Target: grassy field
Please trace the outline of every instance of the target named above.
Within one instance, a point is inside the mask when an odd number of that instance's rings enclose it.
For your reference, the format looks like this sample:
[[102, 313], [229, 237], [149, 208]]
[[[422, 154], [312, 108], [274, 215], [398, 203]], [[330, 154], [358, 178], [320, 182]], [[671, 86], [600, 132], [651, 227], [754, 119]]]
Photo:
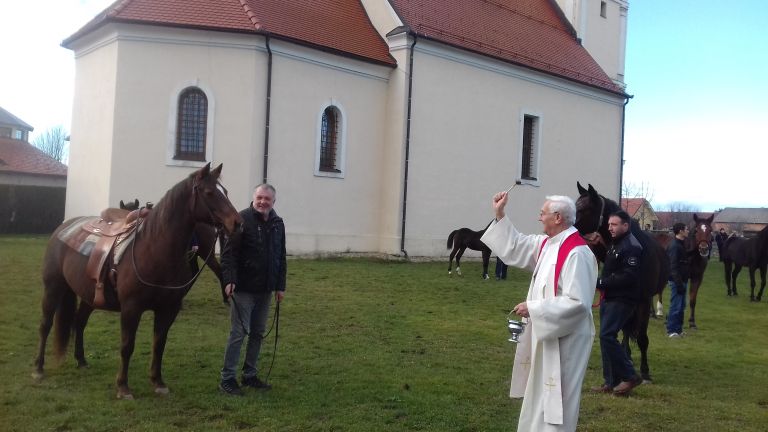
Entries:
[[[243, 399], [220, 395], [217, 385], [228, 328], [227, 307], [222, 304], [215, 279], [208, 270], [184, 301], [184, 307], [170, 333], [164, 361], [164, 376], [172, 394], [167, 397], [154, 396], [148, 378], [152, 312], [144, 315], [130, 369], [130, 382], [136, 401], [116, 401], [114, 381], [119, 361], [119, 315], [99, 311], [93, 314], [86, 332], [86, 354], [91, 367], [78, 370], [70, 353], [58, 364], [49, 352], [45, 379], [37, 384], [31, 377], [36, 350], [41, 291], [40, 268], [46, 238], [0, 235], [0, 430], [36, 431], [515, 431], [521, 401], [507, 398], [514, 346], [506, 341], [505, 317], [510, 307], [525, 297], [529, 275], [511, 268], [508, 281], [481, 281], [479, 262], [467, 262], [463, 267], [465, 277], [448, 277], [444, 262], [416, 263], [359, 259], [289, 260], [288, 293], [281, 309], [280, 340], [270, 381], [275, 387], [269, 392], [248, 391]], [[698, 331], [689, 331], [684, 339], [668, 340], [661, 320], [651, 321], [650, 367], [655, 383], [641, 386], [629, 399], [583, 393], [579, 431], [768, 431], [768, 304], [748, 302], [748, 277], [740, 276], [741, 297], [726, 298], [721, 265], [715, 262], [708, 268], [697, 310]], [[599, 348], [596, 340], [584, 388], [601, 383]], [[265, 370], [274, 354], [270, 337], [261, 355]]]

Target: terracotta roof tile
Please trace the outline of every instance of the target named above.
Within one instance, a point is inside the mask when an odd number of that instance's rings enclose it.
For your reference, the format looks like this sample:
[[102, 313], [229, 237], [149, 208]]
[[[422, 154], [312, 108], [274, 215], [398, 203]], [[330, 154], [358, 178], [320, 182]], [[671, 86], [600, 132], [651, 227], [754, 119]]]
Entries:
[[389, 0], [405, 24], [418, 35], [482, 54], [617, 93], [624, 94], [623, 90], [612, 81], [574, 36], [572, 28], [554, 3], [546, 0]]
[[37, 148], [25, 141], [7, 138], [0, 138], [0, 172], [41, 175], [59, 176], [66, 177], [67, 173], [67, 166], [55, 160]]
[[636, 213], [642, 206], [645, 199], [643, 198], [621, 198], [621, 206], [632, 218]]
[[67, 47], [77, 39], [108, 22], [128, 22], [240, 32], [268, 35], [325, 49], [368, 61], [391, 66], [397, 64], [389, 52], [388, 46], [372, 25], [361, 3], [354, 0], [134, 0], [122, 0], [114, 3], [73, 35], [63, 41], [62, 45]]

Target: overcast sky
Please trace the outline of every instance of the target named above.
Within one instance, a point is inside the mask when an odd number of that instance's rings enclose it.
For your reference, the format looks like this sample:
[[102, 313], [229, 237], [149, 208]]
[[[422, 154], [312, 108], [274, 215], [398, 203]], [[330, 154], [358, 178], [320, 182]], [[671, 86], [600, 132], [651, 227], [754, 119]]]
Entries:
[[[768, 85], [765, 77], [768, 70], [768, 0], [703, 1], [695, 0], [630, 0], [626, 65], [627, 92], [633, 96], [627, 107], [624, 180], [635, 191], [642, 190], [657, 210], [664, 210], [674, 203], [684, 203], [696, 210], [709, 211], [724, 207], [768, 207], [767, 179], [768, 163]], [[0, 105], [35, 128], [31, 138], [59, 124], [69, 131], [73, 95], [74, 61], [72, 52], [60, 47], [60, 42], [113, 2], [106, 0], [0, 0], [0, 51], [4, 56], [0, 74]]]

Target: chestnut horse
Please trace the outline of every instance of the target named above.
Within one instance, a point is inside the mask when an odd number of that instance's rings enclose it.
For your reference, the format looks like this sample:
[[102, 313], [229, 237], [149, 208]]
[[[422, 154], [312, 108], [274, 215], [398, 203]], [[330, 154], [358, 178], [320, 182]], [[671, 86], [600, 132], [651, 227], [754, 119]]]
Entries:
[[[749, 268], [751, 290], [750, 301], [760, 301], [766, 285], [766, 271], [768, 267], [768, 226], [760, 231], [755, 238], [729, 237], [726, 241], [723, 248], [722, 258], [725, 268], [725, 278], [728, 296], [737, 296], [736, 281], [737, 277], [742, 267], [745, 266]], [[756, 283], [755, 278], [755, 271], [759, 269], [761, 278], [760, 288], [756, 297], [755, 294]]]
[[[162, 378], [161, 365], [169, 329], [180, 310], [182, 300], [192, 285], [195, 275], [188, 263], [187, 254], [190, 240], [196, 223], [205, 223], [222, 227], [231, 234], [241, 227], [242, 218], [222, 191], [218, 180], [223, 166], [211, 170], [210, 163], [177, 184], [167, 192], [145, 219], [139, 219], [134, 239], [124, 247], [125, 252], [116, 267], [116, 279], [104, 278], [104, 304], [100, 308], [121, 313], [121, 361], [116, 380], [118, 399], [133, 399], [128, 383], [129, 362], [135, 346], [136, 333], [143, 311], [154, 310], [154, 331], [150, 372], [150, 379], [156, 394], [168, 394], [169, 390]], [[85, 271], [90, 257], [81, 250], [74, 250], [59, 234], [68, 228], [74, 231], [84, 218], [69, 219], [58, 227], [49, 240], [43, 263], [43, 278], [42, 317], [39, 329], [40, 338], [34, 378], [43, 378], [46, 341], [55, 319], [54, 346], [58, 357], [63, 356], [73, 330], [75, 337], [75, 358], [79, 367], [86, 366], [83, 345], [83, 330], [92, 311], [96, 308], [94, 299], [96, 284]]]
[[[640, 370], [644, 381], [651, 381], [647, 356], [649, 341], [647, 333], [653, 300], [654, 296], [662, 291], [669, 276], [669, 261], [663, 248], [646, 233], [641, 230], [638, 222], [632, 219], [630, 230], [643, 247], [641, 270], [642, 279], [640, 285], [644, 291], [643, 301], [637, 304], [633, 313], [630, 326], [623, 331], [624, 335], [622, 343], [629, 353], [629, 337], [636, 340], [641, 353], [641, 366]], [[577, 183], [580, 196], [576, 202], [577, 215], [574, 226], [584, 236], [588, 238], [600, 238], [604, 240], [598, 244], [589, 242], [598, 260], [604, 262], [608, 247], [603, 241], [612, 239], [608, 230], [608, 223], [609, 215], [621, 209], [617, 203], [599, 194], [591, 185], [586, 189]]]
[[[195, 224], [194, 236], [197, 241], [197, 248], [194, 252], [196, 257], [200, 257], [219, 280], [223, 303], [228, 303], [228, 298], [224, 292], [224, 288], [221, 264], [215, 256], [215, 249], [217, 238], [217, 230], [213, 226], [203, 223]], [[124, 203], [121, 199], [120, 204], [120, 209], [107, 209], [112, 213], [121, 211], [125, 211], [117, 214], [125, 214], [128, 212], [139, 209], [140, 205], [139, 200], [136, 199], [132, 202]]]
[[468, 228], [462, 228], [452, 231], [449, 235], [447, 242], [447, 249], [452, 249], [449, 258], [448, 274], [452, 275], [452, 263], [455, 256], [456, 264], [456, 273], [461, 276], [460, 263], [460, 259], [467, 248], [482, 252], [483, 274], [483, 279], [489, 279], [488, 272], [489, 262], [491, 251], [480, 239], [493, 221], [493, 219], [482, 231], [474, 231]]

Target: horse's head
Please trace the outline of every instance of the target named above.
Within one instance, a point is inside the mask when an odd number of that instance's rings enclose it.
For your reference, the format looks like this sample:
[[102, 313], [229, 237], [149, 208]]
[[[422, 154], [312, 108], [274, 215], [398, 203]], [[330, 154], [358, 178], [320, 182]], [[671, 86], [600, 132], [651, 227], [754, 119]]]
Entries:
[[577, 186], [580, 195], [576, 202], [576, 219], [574, 226], [583, 236], [596, 233], [605, 225], [607, 226], [607, 219], [605, 215], [606, 210], [605, 205], [605, 200], [595, 189], [590, 183], [587, 190], [577, 181]]
[[[606, 199], [599, 194], [590, 183], [587, 190], [577, 181], [577, 186], [580, 195], [576, 202], [576, 219], [574, 226], [584, 238], [592, 250], [599, 260], [603, 260], [607, 251], [605, 236], [610, 240], [610, 236], [607, 230], [607, 218]], [[603, 230], [603, 234], [599, 233]]]
[[191, 208], [196, 221], [224, 228], [227, 234], [232, 234], [241, 228], [243, 220], [228, 198], [226, 189], [218, 181], [223, 165], [223, 163], [211, 171], [209, 162], [206, 166], [191, 175], [193, 191]]
[[702, 257], [708, 257], [711, 249], [711, 245], [713, 236], [711, 224], [714, 218], [714, 214], [707, 218], [699, 218], [697, 214], [693, 215], [695, 226], [692, 235], [694, 239], [695, 246]]

